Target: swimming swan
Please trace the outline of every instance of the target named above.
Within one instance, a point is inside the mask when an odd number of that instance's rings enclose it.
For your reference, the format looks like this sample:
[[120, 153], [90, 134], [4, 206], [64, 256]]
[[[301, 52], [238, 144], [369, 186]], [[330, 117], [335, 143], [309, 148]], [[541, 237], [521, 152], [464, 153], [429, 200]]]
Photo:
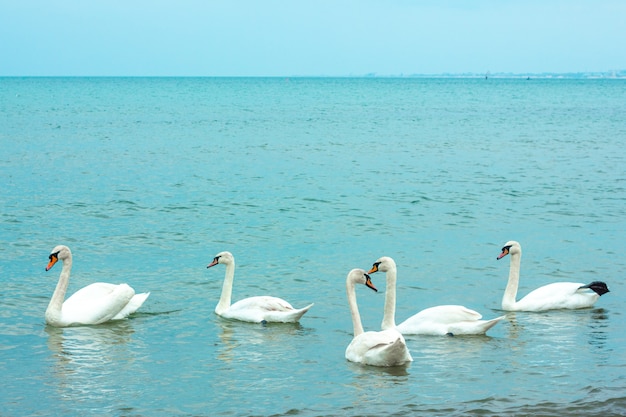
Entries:
[[60, 245], [54, 248], [49, 256], [49, 262], [45, 271], [49, 271], [60, 259], [63, 265], [58, 282], [45, 314], [46, 324], [57, 327], [65, 327], [75, 325], [91, 325], [100, 324], [112, 320], [122, 319], [135, 312], [144, 302], [148, 297], [150, 293], [135, 294], [134, 289], [125, 283], [118, 285], [100, 282], [91, 284], [77, 291], [65, 301], [64, 300], [69, 281], [72, 264], [72, 255], [68, 246]]
[[441, 305], [425, 309], [410, 317], [396, 327], [395, 320], [396, 294], [397, 266], [393, 259], [385, 256], [378, 259], [368, 273], [372, 274], [378, 271], [386, 272], [386, 294], [384, 315], [381, 327], [385, 329], [396, 328], [401, 334], [432, 335], [479, 335], [484, 334], [505, 317], [501, 316], [490, 320], [481, 320], [482, 314], [460, 305]]
[[226, 267], [225, 277], [220, 298], [215, 310], [216, 314], [225, 318], [249, 322], [259, 323], [268, 322], [298, 322], [301, 317], [315, 304], [311, 304], [301, 309], [294, 309], [291, 304], [280, 298], [269, 296], [256, 296], [243, 299], [231, 305], [232, 290], [235, 268], [235, 261], [234, 256], [229, 252], [225, 251], [217, 254], [207, 268], [210, 268], [218, 264], [224, 264]]
[[352, 362], [375, 366], [394, 366], [405, 365], [413, 360], [411, 356], [401, 333], [394, 329], [364, 332], [361, 321], [356, 298], [356, 284], [363, 284], [377, 292], [370, 278], [363, 269], [354, 269], [349, 272], [346, 281], [346, 290], [353, 323], [354, 337], [345, 352], [345, 358]]
[[507, 255], [511, 256], [508, 282], [502, 300], [502, 309], [509, 311], [543, 311], [557, 309], [576, 309], [590, 307], [597, 301], [599, 297], [609, 291], [605, 282], [595, 281], [587, 284], [568, 282], [559, 282], [550, 284], [537, 288], [524, 297], [519, 301], [515, 301], [518, 290], [522, 250], [520, 244], [515, 241], [509, 241], [505, 245], [497, 259], [501, 259]]

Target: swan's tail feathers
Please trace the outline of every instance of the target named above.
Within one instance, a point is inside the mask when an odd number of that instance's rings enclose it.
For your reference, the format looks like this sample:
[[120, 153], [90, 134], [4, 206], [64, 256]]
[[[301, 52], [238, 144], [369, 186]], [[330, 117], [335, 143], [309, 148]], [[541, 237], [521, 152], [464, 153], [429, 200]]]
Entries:
[[610, 292], [607, 286], [607, 284], [601, 281], [594, 281], [587, 285], [582, 286], [578, 289], [590, 289], [592, 290], [600, 296], [608, 292]]
[[399, 337], [393, 344], [393, 350], [395, 351], [394, 356], [399, 356], [400, 359], [397, 361], [396, 365], [403, 365], [413, 361], [413, 359], [409, 351], [405, 341], [403, 337]]
[[295, 320], [294, 319], [295, 322], [299, 321], [302, 316], [315, 304], [313, 303], [311, 303], [311, 304], [301, 309], [298, 309], [294, 310], [294, 314], [293, 316]]
[[385, 352], [385, 366], [398, 366], [405, 365], [413, 361], [413, 359], [408, 349], [404, 338], [401, 336], [394, 341], [390, 343], [385, 345], [380, 345]]
[[150, 292], [145, 293], [135, 294], [128, 303], [113, 319], [114, 320], [124, 319], [138, 310], [150, 295]]
[[267, 322], [290, 323], [297, 323], [300, 319], [314, 304], [312, 304], [300, 309], [296, 309], [289, 305], [288, 308], [283, 307], [283, 308], [276, 310], [273, 309], [264, 311], [261, 317], [255, 321], [260, 322], [264, 321]]
[[482, 326], [480, 326], [484, 329], [484, 333], [485, 333], [490, 329], [495, 326], [498, 322], [505, 318], [504, 314], [503, 316], [497, 317], [493, 319], [489, 320], [485, 320]]
[[505, 316], [501, 316], [493, 319], [487, 320], [467, 321], [463, 321], [455, 323], [449, 326], [446, 334], [451, 335], [484, 335], [487, 331], [493, 327], [500, 321], [505, 318]]
[[281, 321], [287, 323], [295, 323], [299, 322], [301, 317], [312, 307], [313, 307], [313, 304], [309, 304], [309, 305], [303, 308], [297, 308], [292, 310], [294, 311], [290, 311], [286, 316], [282, 316], [282, 317], [276, 320], [271, 320], [274, 321]]

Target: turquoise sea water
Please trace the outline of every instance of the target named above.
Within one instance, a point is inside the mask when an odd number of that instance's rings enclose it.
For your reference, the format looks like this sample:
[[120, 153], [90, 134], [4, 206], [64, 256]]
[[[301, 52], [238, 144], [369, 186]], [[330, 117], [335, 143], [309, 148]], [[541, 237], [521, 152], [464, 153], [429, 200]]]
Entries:
[[[626, 414], [626, 321], [623, 313], [626, 236], [626, 85], [625, 80], [201, 78], [0, 78], [0, 162], [2, 210], [0, 214], [0, 337], [0, 416], [271, 416], [465, 415], [606, 416]], [[382, 369], [348, 363], [343, 356], [353, 331], [345, 294], [345, 277], [352, 267], [368, 269], [379, 256], [392, 256], [398, 264], [398, 321], [436, 304], [464, 304], [489, 318], [501, 315], [500, 303], [508, 274], [508, 259], [495, 260], [506, 240], [519, 240], [523, 248], [520, 295], [552, 281], [606, 281], [610, 289], [591, 310], [510, 314], [484, 337], [406, 337], [415, 362], [406, 368]], [[50, 251], [57, 243], [70, 246], [75, 257], [69, 293], [94, 281], [124, 282], [152, 294], [140, 311], [128, 320], [99, 326], [58, 329], [46, 327], [43, 316], [61, 267], [44, 272]], [[297, 325], [258, 325], [223, 320], [213, 313], [224, 275], [223, 266], [206, 269], [216, 252], [231, 250], [237, 261], [233, 299], [266, 294], [283, 297], [297, 307], [316, 303]], [[359, 306], [366, 331], [380, 329], [385, 288], [384, 275], [372, 275], [380, 293], [358, 289]]]

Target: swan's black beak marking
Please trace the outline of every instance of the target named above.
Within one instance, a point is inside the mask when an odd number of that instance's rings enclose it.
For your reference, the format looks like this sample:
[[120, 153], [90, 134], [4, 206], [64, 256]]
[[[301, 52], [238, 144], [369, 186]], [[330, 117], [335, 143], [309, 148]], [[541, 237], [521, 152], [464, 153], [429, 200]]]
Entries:
[[377, 288], [374, 286], [371, 280], [371, 277], [367, 274], [365, 274], [366, 282], [366, 286], [372, 289], [377, 292], [378, 292]]
[[219, 262], [219, 256], [217, 257], [215, 257], [211, 263], [206, 267], [209, 268], [210, 268], [218, 264]]
[[51, 254], [50, 254], [49, 258], [49, 262], [45, 270], [48, 271], [51, 269], [58, 260], [58, 251], [57, 253]]
[[511, 246], [505, 246], [507, 247], [503, 247], [502, 250], [501, 254], [497, 257], [497, 261], [498, 260], [504, 257], [509, 254], [509, 253]]
[[375, 262], [372, 267], [367, 273], [367, 274], [371, 274], [377, 272], [378, 272], [378, 267], [380, 264], [380, 262]]

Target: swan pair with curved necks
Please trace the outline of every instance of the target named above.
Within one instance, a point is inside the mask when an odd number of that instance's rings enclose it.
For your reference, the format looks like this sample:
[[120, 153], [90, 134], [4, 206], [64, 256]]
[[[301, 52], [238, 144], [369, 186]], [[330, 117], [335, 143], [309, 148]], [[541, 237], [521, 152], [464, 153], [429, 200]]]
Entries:
[[600, 296], [610, 291], [603, 281], [595, 281], [588, 284], [569, 282], [556, 282], [537, 288], [517, 302], [516, 298], [519, 284], [521, 259], [522, 253], [521, 245], [515, 241], [509, 241], [504, 246], [501, 253], [497, 258], [498, 260], [510, 254], [510, 265], [508, 282], [502, 300], [502, 309], [509, 311], [544, 311], [558, 309], [574, 309], [587, 308], [593, 306]]
[[70, 250], [67, 246], [59, 245], [52, 250], [46, 270], [49, 271], [60, 259], [63, 265], [57, 285], [45, 313], [46, 324], [57, 327], [64, 327], [76, 325], [94, 325], [113, 320], [123, 319], [136, 311], [143, 304], [151, 293], [136, 294], [133, 288], [126, 284], [118, 285], [100, 282], [91, 284], [77, 291], [65, 301], [64, 300], [68, 285], [72, 266], [72, 255]]
[[215, 309], [215, 313], [224, 318], [248, 322], [261, 323], [271, 322], [290, 323], [298, 322], [301, 317], [315, 304], [311, 304], [301, 309], [296, 309], [288, 302], [280, 298], [269, 296], [258, 296], [246, 298], [238, 301], [231, 305], [232, 291], [235, 269], [235, 261], [234, 256], [229, 252], [225, 251], [217, 254], [207, 268], [222, 264], [226, 266], [225, 276], [219, 301]]
[[[376, 366], [393, 366], [406, 364], [412, 360], [403, 336], [397, 330], [393, 329], [380, 332], [364, 332], [360, 317], [356, 300], [356, 283], [364, 284], [376, 291], [377, 290], [363, 269], [354, 269], [348, 274], [346, 282], [347, 295], [352, 317], [354, 332], [354, 338], [347, 348], [345, 354], [345, 358], [353, 362]], [[229, 252], [225, 251], [217, 254], [207, 268], [224, 263], [226, 270], [220, 299], [215, 309], [216, 314], [225, 318], [249, 322], [298, 322], [303, 315], [314, 305], [312, 304], [300, 309], [295, 309], [286, 301], [280, 298], [268, 296], [256, 296], [243, 299], [231, 305], [232, 291], [235, 269], [235, 257]]]
[[391, 258], [386, 256], [378, 259], [367, 274], [372, 274], [379, 271], [386, 273], [386, 293], [383, 320], [381, 326], [382, 330], [391, 329], [396, 329], [403, 334], [426, 335], [483, 335], [505, 317], [502, 316], [489, 320], [482, 320], [482, 314], [460, 305], [441, 305], [425, 309], [410, 317], [398, 325], [395, 324], [396, 293], [397, 269], [395, 261]]

